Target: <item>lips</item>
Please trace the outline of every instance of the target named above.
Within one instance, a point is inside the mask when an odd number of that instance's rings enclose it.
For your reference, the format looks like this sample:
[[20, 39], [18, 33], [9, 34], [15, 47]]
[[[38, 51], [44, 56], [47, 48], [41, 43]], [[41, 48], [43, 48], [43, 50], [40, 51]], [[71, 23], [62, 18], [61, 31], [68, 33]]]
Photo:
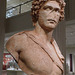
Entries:
[[57, 23], [55, 20], [49, 19], [47, 20], [51, 23]]

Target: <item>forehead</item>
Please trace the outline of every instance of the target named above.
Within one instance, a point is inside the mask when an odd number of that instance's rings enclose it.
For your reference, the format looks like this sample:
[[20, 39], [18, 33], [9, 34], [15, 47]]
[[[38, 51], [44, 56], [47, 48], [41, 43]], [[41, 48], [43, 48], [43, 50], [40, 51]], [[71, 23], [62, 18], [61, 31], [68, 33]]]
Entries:
[[56, 1], [50, 1], [50, 0], [46, 2], [45, 3], [42, 7], [46, 6], [50, 6], [54, 8], [59, 8], [60, 9], [59, 3]]

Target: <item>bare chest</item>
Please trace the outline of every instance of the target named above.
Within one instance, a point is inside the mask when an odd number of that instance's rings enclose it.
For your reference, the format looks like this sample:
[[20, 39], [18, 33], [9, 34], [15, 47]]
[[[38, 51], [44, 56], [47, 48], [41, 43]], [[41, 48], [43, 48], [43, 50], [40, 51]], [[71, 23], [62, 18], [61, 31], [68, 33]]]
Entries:
[[[45, 50], [43, 49], [38, 45], [33, 42], [31, 42], [27, 45], [23, 46], [20, 54], [20, 60], [26, 65], [27, 65], [28, 68], [37, 73], [42, 73], [40, 74], [44, 73], [46, 75], [50, 74], [51, 75], [52, 71], [54, 71], [54, 69], [55, 69], [55, 73], [57, 73], [59, 75], [61, 74], [61, 70], [56, 66], [55, 65], [52, 60], [49, 56], [47, 52], [43, 51]], [[53, 50], [49, 51], [53, 53], [56, 58], [57, 56], [53, 48], [51, 47], [49, 47]], [[57, 69], [57, 70], [56, 71], [56, 69]], [[54, 67], [55, 67], [55, 68], [54, 68]]]

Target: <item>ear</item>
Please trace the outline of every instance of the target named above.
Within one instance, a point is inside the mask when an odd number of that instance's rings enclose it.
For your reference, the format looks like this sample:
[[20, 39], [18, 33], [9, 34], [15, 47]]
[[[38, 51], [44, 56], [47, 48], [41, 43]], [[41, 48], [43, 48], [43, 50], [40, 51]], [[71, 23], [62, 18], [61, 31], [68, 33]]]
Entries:
[[36, 26], [36, 23], [33, 23], [33, 26]]
[[64, 19], [64, 14], [62, 15], [60, 15], [59, 21], [65, 20]]

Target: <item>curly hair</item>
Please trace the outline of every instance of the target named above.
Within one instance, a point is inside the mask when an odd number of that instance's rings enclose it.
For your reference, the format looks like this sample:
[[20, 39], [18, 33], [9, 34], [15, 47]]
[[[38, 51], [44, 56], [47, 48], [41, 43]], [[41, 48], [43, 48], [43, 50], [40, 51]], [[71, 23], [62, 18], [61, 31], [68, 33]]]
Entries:
[[[39, 14], [39, 9], [46, 3], [44, 2], [50, 1], [48, 0], [33, 0], [32, 5], [31, 11], [32, 19], [33, 23], [36, 23], [38, 20], [39, 15], [38, 12]], [[63, 20], [64, 18], [64, 14], [65, 2], [62, 0], [51, 0], [52, 1], [57, 1], [59, 4], [61, 8], [60, 13], [61, 15], [59, 21]]]

